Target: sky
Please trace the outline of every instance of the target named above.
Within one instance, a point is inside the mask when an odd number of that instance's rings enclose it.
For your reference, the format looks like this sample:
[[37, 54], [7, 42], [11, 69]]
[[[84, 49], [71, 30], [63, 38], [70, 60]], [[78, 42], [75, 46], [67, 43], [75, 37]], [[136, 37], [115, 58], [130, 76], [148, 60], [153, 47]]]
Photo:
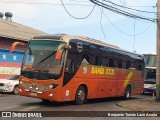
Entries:
[[[84, 36], [96, 39], [111, 44], [115, 45], [123, 49], [134, 52], [143, 54], [144, 53], [156, 53], [156, 23], [127, 17], [114, 13], [104, 8], [103, 9], [103, 14], [101, 14], [102, 10], [102, 7], [96, 5], [91, 15], [85, 19], [76, 19], [70, 16], [65, 10], [60, 0], [4, 0], [0, 0], [0, 12], [4, 13], [7, 12], [12, 12], [13, 14], [12, 21], [31, 27], [50, 34], [59, 33], [64, 33], [73, 35], [77, 35]], [[84, 18], [90, 13], [94, 6], [95, 5], [88, 0], [63, 0], [63, 1], [68, 12], [73, 16], [79, 18]], [[115, 3], [123, 6], [144, 11], [157, 12], [156, 4], [157, 0], [109, 0]], [[152, 18], [156, 18], [156, 14], [150, 13], [135, 12], [133, 13], [144, 16]], [[45, 3], [43, 4], [29, 4], [31, 3]], [[51, 4], [45, 4], [49, 2]], [[98, 0], [101, 1], [103, 0]], [[127, 11], [130, 12], [132, 11]]]

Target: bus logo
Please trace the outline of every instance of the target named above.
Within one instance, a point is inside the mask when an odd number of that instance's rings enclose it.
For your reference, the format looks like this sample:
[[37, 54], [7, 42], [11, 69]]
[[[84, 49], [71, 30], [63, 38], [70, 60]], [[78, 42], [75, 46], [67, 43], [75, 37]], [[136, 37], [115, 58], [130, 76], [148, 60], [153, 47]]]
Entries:
[[83, 50], [83, 48], [82, 43], [78, 42], [77, 44], [77, 48], [78, 52], [82, 52]]
[[69, 96], [69, 90], [66, 90], [66, 96]]

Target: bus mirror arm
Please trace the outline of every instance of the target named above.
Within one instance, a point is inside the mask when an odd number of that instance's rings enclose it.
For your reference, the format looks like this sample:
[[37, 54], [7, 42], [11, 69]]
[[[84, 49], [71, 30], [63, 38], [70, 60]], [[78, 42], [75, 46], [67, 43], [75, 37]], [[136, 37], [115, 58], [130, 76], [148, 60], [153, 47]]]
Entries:
[[20, 42], [15, 42], [11, 45], [10, 50], [11, 53], [14, 52], [17, 45], [26, 46], [26, 43]]
[[63, 48], [66, 49], [71, 49], [71, 45], [69, 45], [63, 44], [59, 46], [58, 49], [59, 50]]
[[65, 47], [63, 48], [67, 49], [71, 49], [71, 45], [65, 45]]

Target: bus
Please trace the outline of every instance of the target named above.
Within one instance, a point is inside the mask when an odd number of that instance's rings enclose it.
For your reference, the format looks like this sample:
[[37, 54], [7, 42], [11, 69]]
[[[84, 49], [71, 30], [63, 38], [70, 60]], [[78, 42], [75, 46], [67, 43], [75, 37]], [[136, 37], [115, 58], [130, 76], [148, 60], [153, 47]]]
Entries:
[[145, 57], [146, 62], [145, 69], [146, 73], [146, 77], [144, 85], [144, 92], [143, 93], [147, 92], [154, 93], [156, 92], [156, 54], [151, 53], [147, 53], [142, 55], [146, 56]]
[[[87, 99], [101, 98], [114, 97], [118, 97], [122, 96], [126, 99], [130, 99], [130, 95], [137, 95], [143, 93], [144, 81], [145, 78], [144, 73], [145, 64], [143, 55], [138, 54], [126, 51], [116, 46], [105, 43], [101, 41], [86, 37], [63, 34], [53, 34], [55, 35], [35, 36], [31, 41], [30, 39], [27, 45], [22, 65], [21, 72], [19, 79], [19, 94], [22, 96], [37, 98], [41, 99], [45, 101], [55, 101], [59, 102], [72, 101], [79, 105], [85, 103]], [[11, 47], [12, 51], [15, 49], [16, 43]]]

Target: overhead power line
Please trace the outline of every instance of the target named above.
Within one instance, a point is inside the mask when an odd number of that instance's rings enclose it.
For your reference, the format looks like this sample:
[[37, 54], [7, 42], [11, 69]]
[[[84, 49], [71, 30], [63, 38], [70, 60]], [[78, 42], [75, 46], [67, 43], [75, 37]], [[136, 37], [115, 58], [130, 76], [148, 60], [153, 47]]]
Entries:
[[126, 1], [124, 0], [120, 0], [121, 3], [125, 5], [126, 5]]
[[[57, 3], [49, 3], [41, 2], [43, 3], [37, 2], [21, 2], [7, 1], [0, 1], [1, 3], [5, 3], [8, 4], [6, 3], [11, 4], [24, 4], [37, 5], [49, 5], [58, 6], [62, 6], [62, 4], [57, 4], [59, 3], [55, 4]], [[87, 4], [86, 3], [84, 4], [80, 3], [82, 4], [77, 4], [73, 3], [75, 4], [64, 4], [67, 6], [93, 6], [95, 5]]]
[[107, 1], [109, 0], [103, 0], [106, 2], [110, 3], [115, 6], [116, 6], [127, 9], [135, 11], [147, 13], [151, 13], [155, 14], [157, 12], [144, 11], [136, 9], [130, 8], [125, 6], [119, 5], [110, 1], [111, 0]]
[[[96, 5], [84, 4], [64, 4], [62, 0], [61, 1], [62, 4], [49, 3], [45, 3], [33, 2], [35, 3], [27, 2], [20, 2], [6, 1], [0, 1], [1, 3], [5, 3], [18, 4], [32, 4], [35, 5], [33, 4], [38, 5], [58, 5], [63, 6], [68, 15], [70, 15], [72, 18], [77, 19], [85, 19], [89, 17], [92, 13]], [[92, 8], [90, 13], [84, 17], [76, 17], [70, 14], [66, 7], [64, 6], [76, 6], [74, 5], [83, 6], [90, 6], [94, 7]]]
[[84, 17], [76, 17], [69, 13], [69, 12], [65, 6], [65, 3], [64, 5], [63, 0], [61, 0], [61, 2], [64, 8], [68, 15], [75, 19], [85, 19], [89, 17], [92, 13], [95, 8], [96, 5], [94, 5], [92, 9], [88, 15]]
[[97, 0], [90, 0], [91, 2], [97, 5], [105, 8], [113, 12], [127, 17], [134, 18], [135, 20], [135, 18], [149, 21], [153, 22], [157, 21], [153, 18], [143, 17], [144, 16], [137, 15], [132, 12], [129, 12], [125, 10], [123, 10], [117, 7], [115, 7], [112, 5], [110, 5], [106, 3], [101, 2]]
[[130, 34], [125, 32], [121, 30], [115, 25], [112, 23], [112, 22], [107, 16], [104, 12], [103, 10], [103, 14], [105, 17], [113, 27], [123, 34], [127, 36], [136, 36], [140, 35], [144, 33], [152, 26], [153, 22], [143, 31], [136, 34]]

